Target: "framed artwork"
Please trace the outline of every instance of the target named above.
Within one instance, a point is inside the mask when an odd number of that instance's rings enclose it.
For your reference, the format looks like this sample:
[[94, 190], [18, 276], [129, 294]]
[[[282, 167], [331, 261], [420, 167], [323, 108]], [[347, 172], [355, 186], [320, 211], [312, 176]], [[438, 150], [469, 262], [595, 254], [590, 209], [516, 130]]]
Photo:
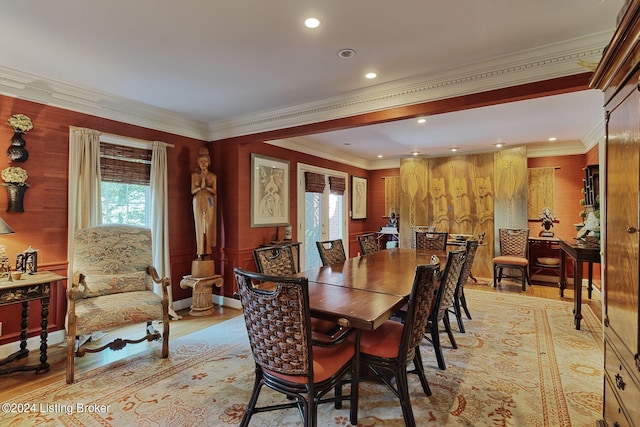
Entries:
[[251, 158], [251, 227], [283, 226], [289, 224], [289, 161], [273, 158], [252, 153]]
[[367, 179], [359, 177], [353, 176], [351, 178], [352, 213], [352, 219], [366, 219], [367, 215]]

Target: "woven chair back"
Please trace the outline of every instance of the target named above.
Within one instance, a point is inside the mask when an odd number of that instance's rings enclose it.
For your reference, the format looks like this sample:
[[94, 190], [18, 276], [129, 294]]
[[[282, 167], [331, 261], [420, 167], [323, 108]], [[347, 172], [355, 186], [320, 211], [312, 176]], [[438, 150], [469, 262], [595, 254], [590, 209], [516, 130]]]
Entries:
[[358, 243], [360, 247], [362, 255], [365, 255], [379, 251], [378, 250], [378, 242], [374, 233], [369, 233], [357, 236]]
[[340, 238], [335, 240], [323, 241], [316, 242], [316, 244], [323, 266], [326, 265], [342, 263], [346, 260], [346, 256], [342, 241]]
[[513, 256], [525, 258], [527, 257], [527, 249], [528, 245], [529, 229], [499, 229], [500, 255], [503, 256]]
[[258, 248], [253, 251], [255, 263], [259, 273], [277, 276], [284, 276], [296, 274], [296, 270], [293, 252], [290, 246], [284, 246], [282, 247], [270, 247]]
[[[311, 343], [309, 309], [308, 283], [306, 278], [279, 277], [247, 272], [236, 268], [234, 272], [236, 277], [251, 349], [256, 363], [264, 369], [288, 375], [310, 375], [311, 371]], [[269, 291], [255, 286], [261, 283], [270, 283], [274, 289]]]

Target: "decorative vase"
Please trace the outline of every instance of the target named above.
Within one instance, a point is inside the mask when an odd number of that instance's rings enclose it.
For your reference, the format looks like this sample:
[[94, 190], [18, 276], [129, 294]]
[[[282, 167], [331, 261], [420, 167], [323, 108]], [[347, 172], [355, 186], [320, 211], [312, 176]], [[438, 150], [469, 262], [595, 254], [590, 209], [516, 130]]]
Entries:
[[17, 162], [25, 162], [28, 158], [29, 154], [25, 147], [26, 142], [23, 138], [23, 133], [19, 132], [15, 132], [11, 140], [11, 144], [7, 151], [8, 158], [12, 161]]
[[24, 212], [23, 202], [24, 200], [24, 195], [28, 186], [27, 184], [22, 185], [9, 183], [3, 184], [7, 190], [8, 198], [8, 203], [7, 212]]

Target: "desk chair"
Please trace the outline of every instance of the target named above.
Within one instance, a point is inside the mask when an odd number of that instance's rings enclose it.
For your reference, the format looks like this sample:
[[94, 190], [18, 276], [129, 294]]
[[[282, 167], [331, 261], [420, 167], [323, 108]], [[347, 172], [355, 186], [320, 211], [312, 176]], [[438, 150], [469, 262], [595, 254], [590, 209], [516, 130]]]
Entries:
[[471, 274], [471, 270], [475, 256], [479, 243], [477, 240], [466, 240], [466, 256], [460, 277], [457, 292], [456, 290], [453, 306], [449, 307], [447, 311], [453, 310], [453, 313], [456, 317], [459, 329], [460, 332], [465, 333], [465, 328], [462, 319], [462, 309], [464, 309], [467, 318], [471, 320], [471, 316], [467, 305], [464, 293], [464, 288]]
[[[420, 352], [420, 346], [427, 328], [428, 316], [433, 303], [436, 284], [436, 277], [439, 267], [435, 265], [418, 265], [416, 269], [412, 290], [409, 296], [404, 324], [393, 320], [388, 320], [377, 329], [372, 331], [365, 330], [361, 332], [360, 347], [360, 358], [363, 367], [368, 367], [376, 380], [384, 382], [400, 400], [405, 426], [416, 426], [409, 396], [407, 373], [414, 373], [418, 376], [424, 392], [428, 397], [432, 394], [426, 378]], [[413, 362], [414, 370], [408, 371], [408, 365]], [[396, 380], [395, 387], [391, 377]]]
[[[494, 284], [495, 288], [503, 277], [516, 278], [521, 278], [522, 291], [526, 291], [527, 283], [530, 287], [530, 280], [528, 274], [528, 256], [527, 258], [529, 229], [499, 229], [500, 256], [493, 258]], [[520, 272], [520, 276], [503, 276], [503, 268], [518, 270]]]
[[346, 260], [346, 256], [342, 240], [337, 238], [336, 240], [322, 241], [317, 241], [316, 244], [323, 266], [332, 264], [336, 264], [344, 262]]
[[448, 236], [448, 232], [430, 232], [416, 231], [415, 234], [416, 249], [436, 250], [446, 252], [446, 247]]
[[[152, 265], [151, 233], [149, 229], [139, 227], [120, 225], [103, 225], [79, 230], [74, 234], [73, 279], [67, 291], [67, 330], [66, 383], [71, 384], [74, 380], [74, 368], [75, 358], [107, 349], [120, 350], [129, 344], [162, 339], [162, 358], [168, 358], [169, 335], [168, 288], [170, 284], [170, 278], [160, 278], [156, 270]], [[100, 347], [92, 347], [78, 343], [81, 336], [108, 330], [143, 322], [145, 334], [142, 338], [135, 340], [117, 338], [111, 342]], [[163, 333], [156, 331], [152, 326], [152, 321], [162, 321]], [[161, 284], [162, 295], [156, 294], [153, 290], [153, 282]]]
[[[317, 408], [320, 403], [333, 402], [337, 410], [341, 408], [343, 400], [350, 400], [350, 423], [357, 426], [358, 378], [358, 359], [354, 342], [346, 339], [351, 330], [343, 330], [336, 336], [316, 335], [312, 332], [307, 278], [280, 277], [248, 272], [235, 267], [234, 272], [236, 277], [251, 349], [255, 362], [255, 380], [252, 393], [239, 426], [248, 426], [252, 415], [256, 413], [291, 408], [299, 408], [305, 426], [317, 426]], [[284, 394], [291, 402], [258, 407], [257, 403], [261, 389], [265, 385], [273, 390]], [[352, 382], [350, 396], [342, 397], [342, 384], [347, 381], [347, 374]], [[275, 289], [267, 290], [256, 286], [263, 282], [275, 283]], [[335, 397], [322, 397], [334, 388]]]
[[379, 251], [378, 242], [374, 233], [366, 233], [368, 234], [358, 235], [357, 237], [358, 243], [361, 250], [361, 255], [365, 255]]
[[447, 260], [441, 276], [438, 288], [429, 318], [429, 332], [424, 336], [433, 345], [438, 365], [441, 370], [445, 370], [446, 366], [440, 340], [439, 331], [439, 323], [442, 322], [451, 344], [454, 349], [457, 349], [457, 345], [451, 329], [447, 308], [452, 305], [458, 288], [458, 285], [466, 257], [465, 251], [460, 250], [458, 251], [452, 251], [447, 254]]

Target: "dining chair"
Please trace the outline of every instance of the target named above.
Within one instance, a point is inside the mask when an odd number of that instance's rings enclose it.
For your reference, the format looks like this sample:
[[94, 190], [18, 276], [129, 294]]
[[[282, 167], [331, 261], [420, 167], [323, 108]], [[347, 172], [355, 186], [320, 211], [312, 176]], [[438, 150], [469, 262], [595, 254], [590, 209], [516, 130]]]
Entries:
[[458, 285], [466, 257], [466, 252], [462, 250], [448, 252], [446, 263], [443, 271], [441, 275], [433, 306], [429, 315], [428, 332], [425, 337], [433, 346], [439, 369], [446, 370], [446, 365], [440, 339], [439, 323], [442, 322], [451, 344], [454, 349], [457, 349], [457, 345], [451, 329], [447, 308], [452, 305], [458, 288]]
[[415, 234], [416, 249], [436, 250], [439, 251], [446, 252], [446, 248], [448, 236], [448, 232], [432, 232], [416, 231]]
[[[315, 335], [311, 328], [308, 283], [307, 277], [273, 276], [250, 272], [235, 267], [234, 272], [236, 278], [251, 350], [255, 363], [255, 379], [253, 389], [240, 426], [247, 426], [255, 413], [292, 408], [299, 408], [305, 426], [316, 426], [318, 404], [332, 402], [338, 410], [344, 400], [350, 400], [350, 423], [357, 426], [358, 378], [358, 362], [357, 351], [353, 340], [347, 339], [351, 330], [345, 329], [335, 336]], [[263, 385], [283, 394], [291, 401], [284, 403], [271, 403], [264, 406], [256, 406]], [[347, 382], [352, 382], [349, 396], [342, 396], [342, 386]], [[334, 397], [325, 397], [333, 389]], [[258, 286], [269, 282], [271, 287]]]
[[479, 243], [476, 239], [466, 240], [466, 256], [459, 281], [458, 288], [455, 294], [453, 305], [447, 309], [454, 314], [457, 320], [459, 330], [461, 333], [465, 333], [465, 327], [462, 318], [462, 311], [463, 309], [468, 319], [471, 320], [471, 316], [467, 305], [464, 290], [465, 285], [471, 276], [471, 270], [475, 256]]
[[[529, 229], [518, 229], [504, 228], [499, 230], [499, 237], [500, 255], [493, 259], [493, 270], [494, 288], [504, 278], [519, 278], [521, 281], [522, 291], [526, 291], [527, 283], [530, 287], [530, 281], [528, 273], [528, 256], [527, 258]], [[516, 270], [521, 273], [517, 276], [507, 276], [503, 275], [503, 269], [509, 269]]]
[[[363, 373], [366, 369], [373, 374], [372, 378], [387, 385], [399, 399], [401, 404], [405, 426], [416, 426], [415, 422], [408, 387], [408, 373], [417, 374], [424, 392], [428, 397], [432, 394], [425, 375], [420, 350], [420, 346], [427, 328], [428, 316], [433, 303], [436, 285], [436, 275], [439, 269], [439, 265], [417, 265], [413, 285], [408, 299], [406, 316], [403, 323], [393, 320], [388, 320], [375, 330], [362, 330], [360, 340], [360, 358]], [[407, 371], [412, 362], [414, 369]], [[370, 379], [363, 377], [362, 381]]]
[[317, 241], [316, 244], [323, 266], [332, 264], [343, 263], [346, 259], [346, 255], [344, 249], [343, 243], [341, 239], [334, 239], [336, 240], [321, 241]]
[[374, 233], [366, 233], [368, 234], [358, 235], [357, 237], [358, 243], [361, 250], [361, 255], [365, 255], [379, 251], [378, 242]]
[[[151, 231], [147, 228], [124, 225], [102, 225], [78, 230], [74, 236], [72, 268], [73, 278], [67, 290], [66, 339], [66, 383], [74, 383], [75, 359], [90, 353], [100, 352], [107, 349], [118, 351], [130, 344], [162, 340], [162, 357], [167, 359], [169, 351], [169, 339], [168, 288], [171, 284], [168, 277], [161, 278], [152, 264], [152, 248]], [[112, 341], [99, 347], [88, 343], [82, 346], [83, 337], [89, 337], [97, 332], [109, 331], [139, 323], [145, 335], [138, 339], [116, 338]], [[162, 322], [163, 332], [155, 331], [153, 321]], [[161, 296], [154, 292], [154, 283], [160, 284]]]
[[259, 248], [253, 250], [253, 254], [257, 269], [259, 273], [277, 276], [293, 275], [297, 273], [292, 249], [289, 246], [275, 247], [268, 246]]
[[416, 243], [415, 239], [416, 235], [416, 232], [420, 231], [421, 232], [428, 232], [432, 233], [436, 231], [436, 226], [432, 225], [430, 226], [411, 226], [411, 248], [414, 249], [416, 248]]
[[[258, 273], [275, 276], [289, 276], [297, 273], [292, 249], [288, 246], [282, 247], [265, 247], [254, 249], [253, 253]], [[328, 333], [331, 335], [337, 331], [341, 326], [332, 321], [312, 317], [312, 330], [324, 333]]]

